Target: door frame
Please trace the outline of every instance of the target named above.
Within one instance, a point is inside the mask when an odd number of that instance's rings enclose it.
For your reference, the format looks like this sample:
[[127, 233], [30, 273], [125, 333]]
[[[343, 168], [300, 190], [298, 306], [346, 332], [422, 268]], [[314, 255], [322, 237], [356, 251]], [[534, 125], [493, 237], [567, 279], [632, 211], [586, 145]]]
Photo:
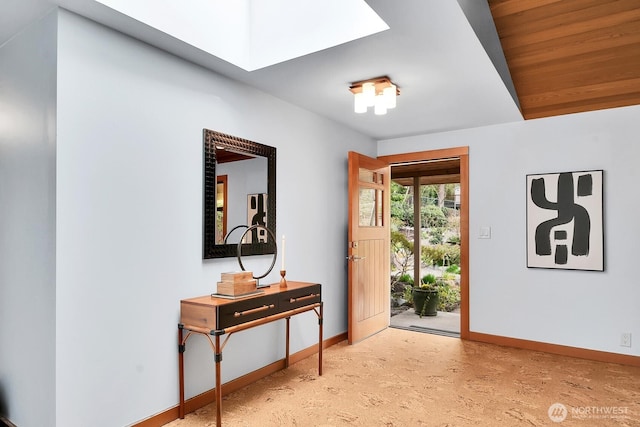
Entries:
[[461, 272], [460, 285], [461, 298], [460, 315], [460, 339], [469, 339], [469, 152], [469, 146], [444, 149], [440, 149], [398, 154], [381, 156], [377, 158], [388, 163], [393, 167], [393, 165], [399, 163], [425, 161], [456, 157], [460, 159], [460, 232], [461, 236], [460, 261]]

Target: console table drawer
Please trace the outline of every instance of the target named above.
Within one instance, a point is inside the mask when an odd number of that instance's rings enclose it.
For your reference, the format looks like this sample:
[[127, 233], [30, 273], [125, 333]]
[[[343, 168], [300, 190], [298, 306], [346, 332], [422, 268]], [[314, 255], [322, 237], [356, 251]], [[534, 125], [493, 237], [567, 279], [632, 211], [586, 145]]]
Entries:
[[315, 285], [309, 286], [303, 288], [284, 291], [279, 293], [279, 302], [278, 311], [282, 312], [312, 304], [321, 302], [321, 287], [320, 283]]
[[245, 299], [234, 302], [230, 304], [225, 304], [218, 307], [218, 329], [222, 329], [269, 316], [278, 313], [278, 300], [277, 295], [267, 295], [263, 296]]

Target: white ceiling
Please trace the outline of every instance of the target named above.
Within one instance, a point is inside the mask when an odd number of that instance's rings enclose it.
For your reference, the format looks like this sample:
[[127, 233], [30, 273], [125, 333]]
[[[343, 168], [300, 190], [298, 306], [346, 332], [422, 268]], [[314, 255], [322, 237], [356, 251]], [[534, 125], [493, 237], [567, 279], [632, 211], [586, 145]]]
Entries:
[[[382, 31], [389, 28], [364, 0], [324, 0], [320, 2], [309, 0], [233, 0], [182, 0], [179, 4], [173, 0], [95, 0], [100, 3], [187, 43], [197, 48], [248, 71], [252, 71], [325, 49]], [[331, 26], [317, 25], [318, 22], [331, 22]]]
[[[366, 0], [391, 29], [249, 72], [113, 10], [93, 0], [3, 0], [0, 4], [0, 45], [26, 25], [47, 13], [52, 8], [58, 5], [118, 30], [224, 75], [345, 125], [376, 140], [482, 126], [524, 120], [512, 95], [511, 84], [488, 8], [485, 0]], [[389, 76], [401, 89], [397, 107], [384, 116], [376, 116], [370, 111], [365, 114], [354, 114], [352, 95], [348, 89], [351, 82], [383, 75]], [[330, 27], [332, 22], [322, 18], [316, 25]], [[318, 0], [305, 0], [314, 3]]]

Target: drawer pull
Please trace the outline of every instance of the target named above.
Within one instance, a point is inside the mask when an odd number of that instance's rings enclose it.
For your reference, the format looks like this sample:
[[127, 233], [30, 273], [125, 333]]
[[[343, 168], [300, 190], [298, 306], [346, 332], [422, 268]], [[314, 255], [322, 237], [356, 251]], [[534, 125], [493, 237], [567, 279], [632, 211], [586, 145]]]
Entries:
[[252, 309], [240, 312], [236, 312], [234, 313], [234, 317], [240, 317], [246, 315], [255, 313], [271, 309], [272, 309], [276, 306], [273, 304], [269, 305], [264, 305], [261, 307], [259, 307]]
[[306, 296], [295, 298], [290, 298], [290, 303], [294, 303], [296, 302], [305, 300], [315, 298], [319, 296], [319, 294], [311, 294]]

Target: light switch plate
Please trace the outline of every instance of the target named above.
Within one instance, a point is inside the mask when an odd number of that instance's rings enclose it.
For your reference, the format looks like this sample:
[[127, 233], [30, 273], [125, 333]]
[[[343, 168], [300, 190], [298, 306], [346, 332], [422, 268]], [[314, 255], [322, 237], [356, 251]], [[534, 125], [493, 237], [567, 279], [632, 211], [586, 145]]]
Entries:
[[481, 226], [479, 230], [479, 233], [478, 238], [485, 239], [490, 239], [491, 237], [491, 227], [487, 226]]

